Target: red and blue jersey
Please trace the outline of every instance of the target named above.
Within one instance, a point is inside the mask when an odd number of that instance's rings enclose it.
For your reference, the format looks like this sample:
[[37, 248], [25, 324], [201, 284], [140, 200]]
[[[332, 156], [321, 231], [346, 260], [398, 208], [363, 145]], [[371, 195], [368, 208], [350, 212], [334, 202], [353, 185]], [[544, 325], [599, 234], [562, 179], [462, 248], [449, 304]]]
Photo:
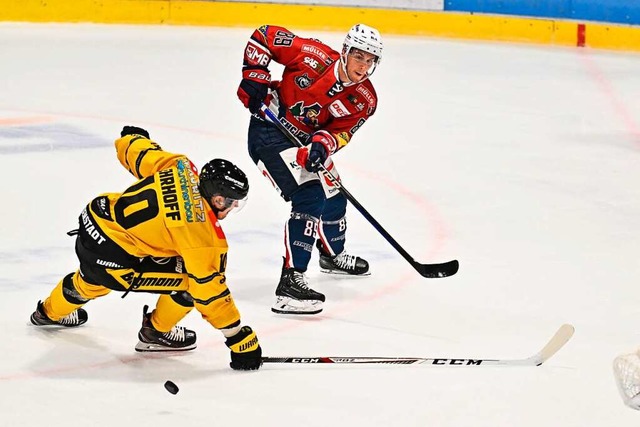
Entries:
[[319, 130], [326, 130], [335, 137], [338, 150], [349, 143], [353, 135], [377, 109], [377, 95], [369, 79], [356, 83], [346, 84], [340, 81], [338, 70], [341, 66], [340, 53], [319, 41], [314, 39], [298, 37], [283, 27], [265, 25], [255, 30], [246, 46], [244, 54], [244, 67], [267, 67], [272, 60], [284, 66], [281, 80], [271, 83], [272, 92], [264, 102], [272, 108], [276, 107], [292, 132], [302, 140], [309, 134]]

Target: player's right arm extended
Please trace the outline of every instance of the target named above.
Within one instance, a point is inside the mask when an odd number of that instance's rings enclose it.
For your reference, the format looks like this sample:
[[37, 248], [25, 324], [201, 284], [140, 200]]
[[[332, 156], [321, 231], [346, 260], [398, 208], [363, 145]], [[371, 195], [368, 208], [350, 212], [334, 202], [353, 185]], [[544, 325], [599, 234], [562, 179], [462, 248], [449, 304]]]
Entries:
[[134, 176], [138, 179], [142, 179], [168, 167], [174, 165], [177, 159], [184, 156], [179, 154], [175, 154], [164, 151], [158, 144], [143, 135], [135, 134], [128, 134], [114, 141], [118, 159], [123, 166]]

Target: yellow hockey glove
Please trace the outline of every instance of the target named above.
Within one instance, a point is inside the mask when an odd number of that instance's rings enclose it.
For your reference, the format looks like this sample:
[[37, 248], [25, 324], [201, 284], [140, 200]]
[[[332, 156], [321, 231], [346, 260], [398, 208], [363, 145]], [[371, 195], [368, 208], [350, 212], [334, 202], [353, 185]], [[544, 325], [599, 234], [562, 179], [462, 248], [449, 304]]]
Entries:
[[225, 343], [231, 351], [231, 358], [230, 367], [235, 370], [258, 370], [262, 364], [262, 352], [256, 333], [248, 326], [243, 326], [237, 334], [228, 338]]

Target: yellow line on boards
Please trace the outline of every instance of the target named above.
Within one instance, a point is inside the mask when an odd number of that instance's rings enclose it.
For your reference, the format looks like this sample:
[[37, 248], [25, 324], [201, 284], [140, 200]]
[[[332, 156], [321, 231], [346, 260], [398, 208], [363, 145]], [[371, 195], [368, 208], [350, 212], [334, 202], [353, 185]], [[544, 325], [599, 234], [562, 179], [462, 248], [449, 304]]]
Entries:
[[[548, 18], [527, 18], [501, 15], [361, 8], [357, 7], [340, 7], [184, 0], [12, 0], [0, 8], [0, 21], [49, 22], [80, 22], [134, 24], [163, 24], [253, 28], [265, 24], [276, 24], [295, 30], [320, 30], [345, 32], [355, 23], [362, 22], [377, 28], [384, 34], [425, 36], [483, 40], [521, 42], [570, 46], [582, 45], [596, 48], [640, 51], [640, 27], [599, 23], [566, 21]], [[582, 40], [579, 40], [578, 24], [583, 24]]]

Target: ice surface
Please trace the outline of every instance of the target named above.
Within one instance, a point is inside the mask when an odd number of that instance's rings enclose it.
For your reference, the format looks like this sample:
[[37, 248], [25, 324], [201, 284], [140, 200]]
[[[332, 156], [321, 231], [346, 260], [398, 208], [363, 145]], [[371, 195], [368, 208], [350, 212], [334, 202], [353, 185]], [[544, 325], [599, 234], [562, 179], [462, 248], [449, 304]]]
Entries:
[[[243, 49], [251, 30], [183, 27], [1, 24], [0, 29], [0, 172], [3, 225], [0, 229], [0, 326], [0, 412], [3, 426], [61, 426], [79, 423], [96, 426], [420, 426], [617, 427], [638, 425], [638, 414], [622, 405], [610, 368], [614, 356], [640, 346], [640, 124], [640, 55], [563, 48], [411, 38], [385, 37], [384, 61], [372, 77], [381, 100], [376, 115], [335, 158], [346, 186], [418, 262], [461, 260], [460, 273], [449, 279], [425, 279], [418, 275], [354, 209], [349, 209], [348, 249], [370, 260], [374, 275], [362, 280], [320, 275], [315, 255], [310, 268], [311, 285], [328, 296], [322, 315], [300, 318], [278, 316], [270, 312], [280, 268], [282, 229], [289, 210], [251, 162], [246, 150], [247, 113], [236, 98]], [[66, 236], [84, 205], [98, 193], [124, 190], [134, 179], [118, 164], [112, 144], [124, 124], [143, 126], [167, 150], [187, 153], [198, 166], [213, 157], [230, 158], [246, 171], [252, 184], [249, 205], [223, 223], [230, 245], [227, 281], [246, 322], [256, 329], [266, 355], [522, 358], [534, 354], [563, 322], [575, 325], [577, 334], [556, 356], [539, 368], [432, 368], [423, 365], [365, 367], [270, 365], [256, 373], [237, 373], [228, 368], [229, 355], [221, 336], [194, 312], [182, 323], [199, 333], [199, 348], [181, 356], [137, 354], [134, 350], [143, 304], [154, 304], [154, 295], [114, 293], [88, 304], [89, 324], [76, 330], [46, 331], [29, 325], [29, 315], [61, 277], [77, 268], [72, 239]], [[339, 47], [342, 34], [300, 32]], [[164, 381], [173, 380], [181, 390], [175, 397], [164, 390]]]

